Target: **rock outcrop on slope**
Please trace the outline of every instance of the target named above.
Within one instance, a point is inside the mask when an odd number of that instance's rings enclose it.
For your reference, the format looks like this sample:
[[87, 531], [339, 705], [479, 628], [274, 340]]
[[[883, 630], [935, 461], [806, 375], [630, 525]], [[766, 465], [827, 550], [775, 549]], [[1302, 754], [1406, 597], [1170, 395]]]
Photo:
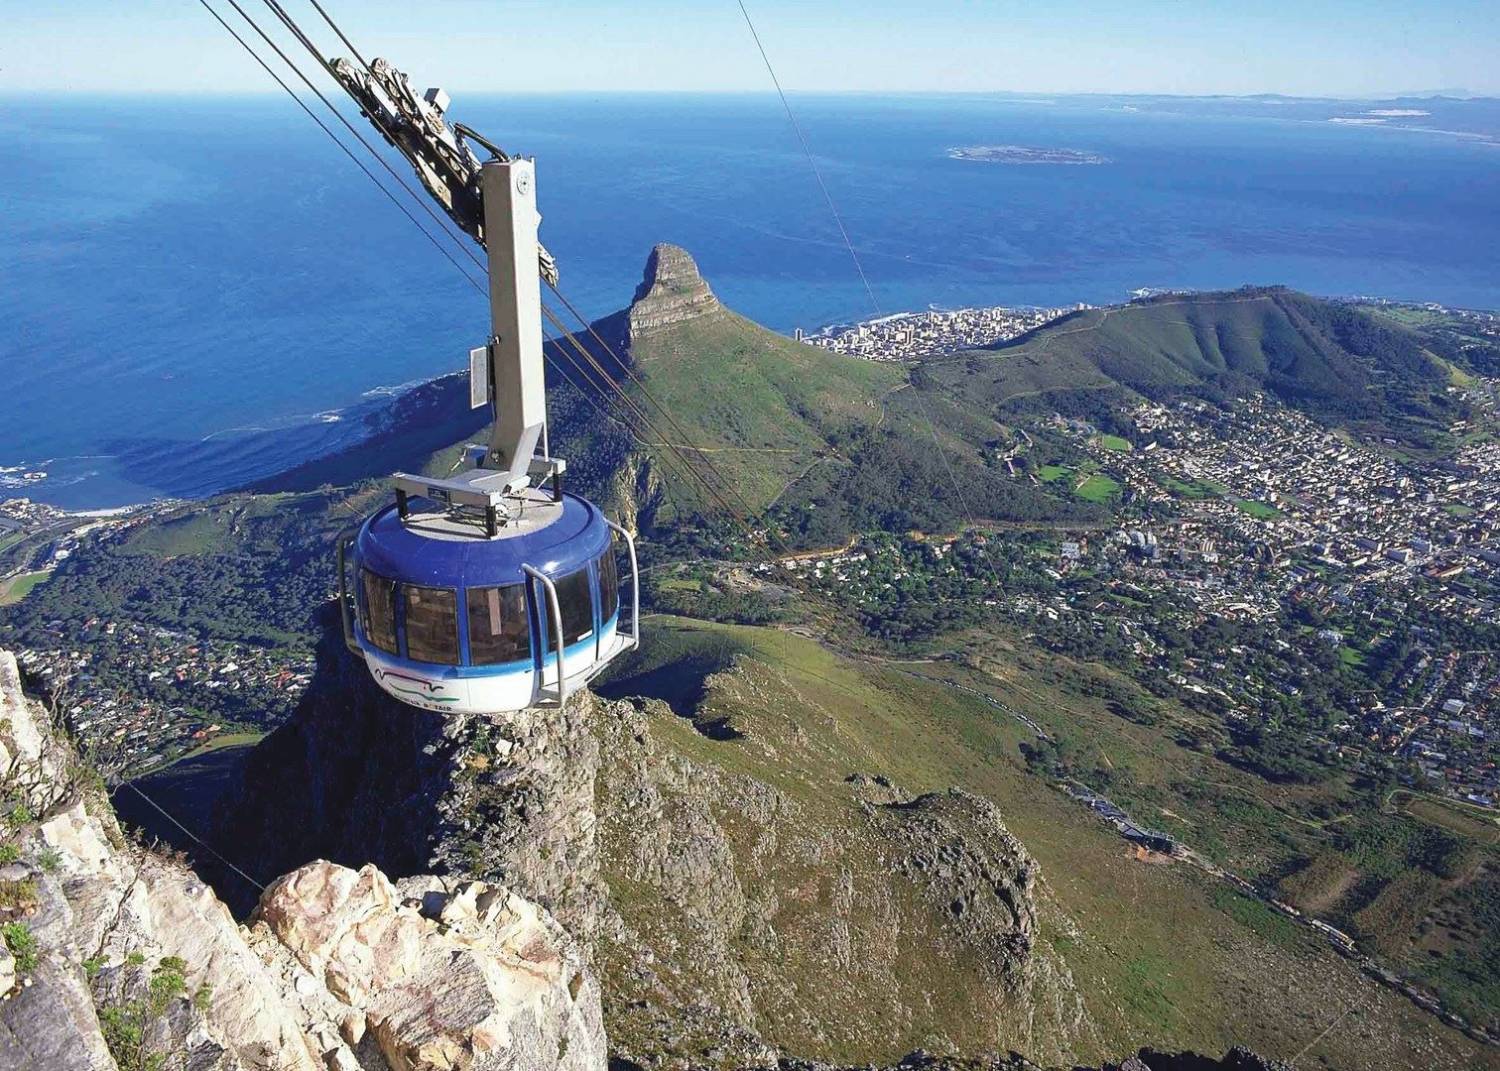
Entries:
[[605, 1044], [597, 986], [572, 940], [545, 911], [502, 887], [419, 876], [394, 885], [372, 865], [355, 870], [319, 861], [286, 875], [266, 890], [252, 919], [250, 941], [290, 997], [300, 1022], [314, 1023], [313, 1036], [330, 1067], [366, 1068], [375, 1052], [393, 1069], [549, 1069], [579, 1071], [603, 1067]]
[[[819, 784], [801, 752], [821, 735], [823, 713], [759, 662], [741, 662], [708, 680], [708, 703], [721, 705], [732, 692], [740, 715], [734, 770], [688, 758], [670, 742], [684, 722], [660, 701], [600, 705], [595, 730], [613, 744], [601, 748], [599, 851], [604, 879], [613, 893], [608, 921], [596, 943], [614, 1054], [634, 1062], [690, 1068], [710, 1054], [724, 1066], [764, 1062], [767, 1053], [857, 1054], [863, 1059], [893, 1059], [915, 1041], [960, 1053], [1025, 1048], [1048, 1061], [1089, 1035], [1091, 1026], [1065, 966], [1039, 942], [1038, 866], [990, 802], [959, 790], [912, 797], [893, 784], [873, 793], [864, 777]], [[775, 752], [781, 775], [773, 780], [757, 776], [744, 749]]]
[[394, 884], [372, 866], [356, 870], [314, 861], [270, 885], [247, 927], [239, 924], [207, 885], [178, 860], [140, 847], [123, 835], [106, 800], [42, 711], [23, 697], [14, 659], [0, 651], [0, 839], [9, 861], [0, 867], [0, 923], [4, 924], [0, 970], [0, 1069], [11, 1071], [98, 1071], [118, 1066], [190, 1067], [198, 1071], [443, 1071], [525, 1068], [567, 1071], [604, 1068], [606, 1055], [598, 987], [580, 949], [544, 909], [497, 885], [419, 876]]
[[724, 310], [701, 275], [692, 256], [679, 246], [663, 243], [655, 246], [648, 258], [643, 279], [636, 289], [628, 314], [629, 341], [633, 343], [653, 334], [693, 320], [724, 315]]

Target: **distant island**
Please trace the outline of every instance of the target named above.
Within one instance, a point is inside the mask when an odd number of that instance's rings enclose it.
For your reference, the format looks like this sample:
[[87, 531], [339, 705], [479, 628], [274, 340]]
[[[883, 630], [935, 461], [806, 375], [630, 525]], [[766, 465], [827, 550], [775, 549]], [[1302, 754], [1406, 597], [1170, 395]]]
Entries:
[[1070, 149], [1038, 148], [1010, 145], [995, 146], [976, 146], [951, 148], [947, 154], [952, 159], [1004, 164], [1046, 164], [1093, 165], [1109, 163], [1108, 158], [1096, 153]]

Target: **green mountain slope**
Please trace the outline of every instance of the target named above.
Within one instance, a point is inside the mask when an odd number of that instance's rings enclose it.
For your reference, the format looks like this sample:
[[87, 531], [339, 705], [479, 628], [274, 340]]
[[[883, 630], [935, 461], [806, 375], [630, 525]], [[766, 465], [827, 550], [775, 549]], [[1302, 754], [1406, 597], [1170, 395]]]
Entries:
[[[637, 492], [666, 480], [677, 496], [661, 518], [723, 511], [672, 471], [676, 460], [663, 455], [668, 441], [730, 498], [737, 510], [756, 515], [770, 508], [789, 545], [840, 543], [858, 530], [952, 530], [972, 520], [1024, 521], [1051, 520], [1087, 521], [1103, 516], [1095, 507], [1049, 487], [1013, 480], [981, 447], [1004, 430], [982, 410], [945, 411], [932, 425], [922, 404], [913, 404], [907, 370], [902, 364], [852, 359], [788, 339], [727, 310], [714, 298], [688, 253], [669, 245], [654, 249], [631, 307], [592, 325], [609, 350], [583, 335], [583, 341], [602, 364], [614, 366], [624, 390], [653, 418], [663, 441], [648, 441], [630, 452], [627, 477], [616, 485]], [[618, 443], [598, 441], [605, 423], [595, 420], [554, 440], [573, 457], [618, 453]], [[579, 393], [562, 384], [561, 396]], [[631, 369], [620, 372], [615, 355]], [[590, 393], [603, 404], [603, 391]]]
[[[1145, 1041], [1215, 1052], [1236, 1043], [1310, 1067], [1462, 1068], [1494, 1065], [1489, 1053], [1362, 975], [1321, 938], [1186, 862], [1144, 858], [1103, 821], [1028, 768], [1036, 731], [983, 698], [992, 695], [1045, 731], [1111, 757], [1121, 776], [1201, 786], [1200, 811], [1188, 812], [1199, 838], [1210, 828], [1240, 829], [1215, 808], [1253, 808], [1275, 820], [1244, 825], [1243, 842], [1226, 850], [1234, 865], [1280, 847], [1277, 807], [1299, 808], [1296, 797], [1113, 715], [1084, 668], [1024, 657], [993, 662], [986, 673], [954, 664], [879, 663], [843, 658], [800, 636], [657, 617], [651, 646], [623, 666], [603, 691], [608, 695], [664, 694], [688, 717], [657, 708], [607, 749], [600, 789], [604, 874], [627, 928], [656, 951], [648, 971], [634, 940], [606, 941], [601, 951], [612, 1034], [633, 1047], [656, 1037], [655, 1003], [688, 992], [708, 1007], [738, 1008], [763, 1036], [790, 1051], [858, 1063], [920, 1044], [939, 1051], [1019, 1048], [1041, 1063], [1066, 1065], [1134, 1049]], [[898, 902], [900, 851], [877, 831], [884, 802], [952, 789], [984, 797], [1040, 864], [1035, 954], [1023, 993], [1009, 993], [987, 973], [981, 950], [957, 937], [971, 918], [957, 908], [937, 927], [917, 905]], [[675, 882], [673, 869], [641, 865], [642, 844], [674, 836], [681, 856], [707, 856], [713, 843], [726, 870], [712, 883]], [[938, 883], [958, 883], [962, 861], [945, 853]], [[687, 671], [700, 689], [687, 703], [675, 693]], [[710, 966], [667, 949], [714, 949]], [[1353, 1007], [1336, 1032], [1324, 1030], [1340, 1010]]]
[[727, 312], [720, 316], [683, 323], [669, 332], [647, 336], [631, 345], [631, 353], [653, 396], [674, 415], [683, 432], [677, 445], [701, 448], [752, 507], [764, 510], [801, 471], [820, 459], [838, 459], [841, 446], [873, 429], [880, 419], [879, 399], [905, 380], [899, 367], [868, 362], [850, 362], [768, 331], [739, 316]]
[[[661, 244], [651, 251], [640, 286], [628, 308], [593, 325], [593, 334], [582, 336], [597, 360], [614, 372], [617, 380], [654, 425], [641, 445], [666, 478], [675, 459], [662, 457], [671, 446], [740, 509], [758, 514], [779, 498], [798, 476], [819, 463], [844, 463], [843, 447], [880, 424], [880, 399], [906, 380], [899, 366], [849, 361], [765, 329], [721, 306], [685, 250]], [[683, 500], [711, 508], [711, 500], [696, 499], [684, 488]], [[588, 440], [578, 444], [587, 453], [595, 444]], [[569, 357], [560, 346], [554, 357]], [[592, 396], [608, 403], [602, 391]]]
[[1261, 390], [1332, 425], [1414, 449], [1439, 450], [1449, 444], [1448, 427], [1466, 414], [1449, 393], [1453, 371], [1411, 331], [1361, 310], [1277, 288], [1163, 298], [1074, 314], [998, 347], [925, 361], [911, 368], [842, 357], [767, 331], [721, 306], [684, 250], [659, 245], [630, 306], [593, 327], [611, 346], [588, 346], [602, 364], [618, 355], [632, 373], [616, 372], [626, 392], [659, 423], [658, 438], [638, 447], [598, 440], [599, 422], [563, 440], [572, 457], [606, 456], [626, 462], [629, 474], [614, 490], [668, 487], [676, 497], [660, 518], [723, 511], [671, 473], [664, 443], [677, 447], [745, 513], [770, 509], [788, 544], [806, 546], [837, 544], [858, 531], [952, 530], [970, 522], [1086, 524], [1106, 516], [1099, 502], [1007, 469], [999, 449], [1021, 424], [1038, 434], [1037, 419], [1059, 412], [1111, 426], [1122, 406], [1187, 394], [1215, 401]]
[[1049, 408], [1087, 417], [1134, 395], [1157, 399], [1184, 392], [1217, 399], [1259, 388], [1327, 423], [1346, 426], [1360, 435], [1393, 438], [1409, 446], [1430, 449], [1444, 446], [1447, 425], [1464, 414], [1447, 392], [1452, 380], [1450, 366], [1426, 350], [1415, 333], [1359, 310], [1278, 288], [1170, 297], [1077, 313], [993, 349], [927, 363], [931, 389], [1009, 415]]

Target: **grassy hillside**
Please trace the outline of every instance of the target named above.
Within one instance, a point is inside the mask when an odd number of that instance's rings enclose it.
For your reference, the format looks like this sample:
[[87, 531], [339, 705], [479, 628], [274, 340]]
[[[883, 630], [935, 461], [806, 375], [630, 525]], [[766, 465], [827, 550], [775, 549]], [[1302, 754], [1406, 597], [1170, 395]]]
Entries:
[[[1018, 719], [935, 678], [954, 677], [1143, 777], [1224, 786], [1205, 795], [1188, 820], [1215, 828], [1235, 825], [1211, 801], [1262, 808], [1274, 820], [1225, 851], [1236, 858], [1277, 853], [1277, 806], [1296, 807], [1296, 800], [1264, 799], [1265, 784], [1136, 726], [1115, 740], [1121, 719], [1037, 665], [1014, 659], [991, 662], [988, 674], [945, 665], [880, 664], [843, 659], [800, 637], [758, 629], [656, 618], [651, 647], [603, 690], [623, 694], [669, 685], [671, 701], [691, 716], [656, 715], [648, 722], [654, 743], [725, 780], [715, 819], [728, 832], [740, 881], [767, 897], [775, 940], [774, 972], [760, 957], [768, 936], [747, 934], [733, 958], [766, 1038], [811, 1056], [868, 1060], [946, 1038], [962, 1049], [1009, 1047], [1064, 1064], [1121, 1053], [1145, 1043], [1215, 1052], [1236, 1042], [1305, 1067], [1471, 1068], [1497, 1065], [1489, 1054], [1360, 974], [1316, 936], [1190, 865], [1144, 859], [1104, 823], [1034, 773], [1024, 753], [1036, 738]], [[1016, 1022], [979, 1015], [967, 965], [918, 954], [903, 960], [904, 998], [829, 953], [829, 926], [866, 943], [883, 907], [868, 885], [860, 852], [870, 837], [868, 816], [849, 775], [881, 776], [910, 795], [961, 787], [996, 802], [1006, 824], [1042, 865], [1041, 955], [1054, 965], [1050, 1006], [1018, 1034]], [[630, 850], [602, 832], [615, 904], [630, 925], [653, 936], [657, 949], [692, 948], [693, 932], [622, 864]], [[631, 964], [605, 953], [616, 1032], [647, 1029], [631, 1009], [637, 981]], [[757, 784], [784, 800], [768, 829], [743, 807]], [[794, 849], [807, 836], [823, 843], [826, 865], [802, 872]], [[1082, 1024], [1065, 1014], [1073, 994], [1083, 1001]], [[697, 695], [685, 697], [682, 676], [692, 671]], [[707, 999], [719, 998], [712, 981], [700, 977]], [[871, 1006], [884, 1026], [868, 1035]], [[682, 772], [672, 782], [685, 787], [697, 776]]]
[[979, 405], [1002, 417], [1045, 410], [1092, 418], [1132, 395], [1156, 399], [1184, 392], [1215, 399], [1259, 388], [1319, 419], [1371, 437], [1390, 437], [1415, 448], [1442, 448], [1449, 423], [1463, 415], [1446, 392], [1452, 381], [1449, 365], [1428, 351], [1414, 332], [1359, 310], [1275, 288], [1170, 297], [1077, 313], [993, 349], [926, 363], [927, 387], [937, 395], [952, 395], [965, 405]]
[[[1006, 430], [981, 406], [958, 404], [940, 394], [916, 399], [904, 365], [847, 358], [785, 338], [729, 311], [676, 324], [620, 346], [640, 381], [621, 380], [644, 409], [646, 394], [671, 411], [681, 430], [661, 429], [690, 458], [707, 460], [713, 483], [734, 488], [734, 507], [756, 513], [769, 510], [788, 545], [819, 546], [841, 542], [858, 531], [949, 531], [974, 521], [1092, 520], [1103, 514], [1062, 490], [1014, 480], [982, 448]], [[641, 450], [667, 476], [660, 442], [647, 442]], [[678, 497], [692, 508], [723, 512], [684, 489]], [[618, 330], [618, 317], [597, 325], [605, 337]], [[592, 440], [573, 440], [585, 456], [593, 450]]]
[[795, 477], [820, 460], [843, 464], [842, 448], [878, 425], [882, 398], [905, 381], [904, 370], [894, 365], [842, 359], [769, 331], [735, 314], [693, 320], [644, 338], [631, 347], [631, 357], [652, 396], [673, 414], [683, 433], [663, 429], [691, 455], [701, 449], [745, 501], [758, 512], [775, 500]]
[[649, 392], [683, 424], [678, 445], [709, 461], [751, 507], [772, 509], [789, 543], [831, 545], [858, 531], [951, 530], [969, 521], [1082, 523], [1102, 516], [1113, 489], [1098, 484], [1079, 496], [1044, 481], [1015, 480], [990, 448], [1013, 435], [1012, 427], [1062, 412], [1112, 428], [1121, 406], [1186, 393], [1216, 401], [1262, 388], [1282, 401], [1367, 438], [1389, 439], [1413, 449], [1439, 450], [1449, 444], [1448, 426], [1466, 414], [1448, 393], [1453, 368], [1426, 349], [1419, 335], [1362, 311], [1278, 288], [1166, 298], [1074, 314], [995, 349], [924, 361], [912, 369], [842, 357], [785, 339], [725, 310], [655, 330], [632, 344], [622, 314], [600, 323], [601, 332], [614, 333]]

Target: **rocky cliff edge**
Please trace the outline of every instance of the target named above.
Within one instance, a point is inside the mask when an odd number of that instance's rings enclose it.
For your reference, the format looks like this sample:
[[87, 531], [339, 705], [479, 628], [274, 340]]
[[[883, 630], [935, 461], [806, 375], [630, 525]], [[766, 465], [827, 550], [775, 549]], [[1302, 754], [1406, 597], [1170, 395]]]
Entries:
[[199, 1071], [446, 1071], [515, 1068], [582, 1071], [607, 1065], [599, 989], [578, 947], [545, 910], [500, 885], [416, 875], [394, 883], [372, 865], [357, 870], [322, 861], [310, 862], [270, 884], [247, 923], [238, 925], [216, 894], [178, 860], [134, 843], [122, 833], [102, 792], [43, 710], [22, 695], [15, 660], [0, 651], [0, 1002], [0, 1071], [96, 1071], [118, 1067], [188, 1068]]

